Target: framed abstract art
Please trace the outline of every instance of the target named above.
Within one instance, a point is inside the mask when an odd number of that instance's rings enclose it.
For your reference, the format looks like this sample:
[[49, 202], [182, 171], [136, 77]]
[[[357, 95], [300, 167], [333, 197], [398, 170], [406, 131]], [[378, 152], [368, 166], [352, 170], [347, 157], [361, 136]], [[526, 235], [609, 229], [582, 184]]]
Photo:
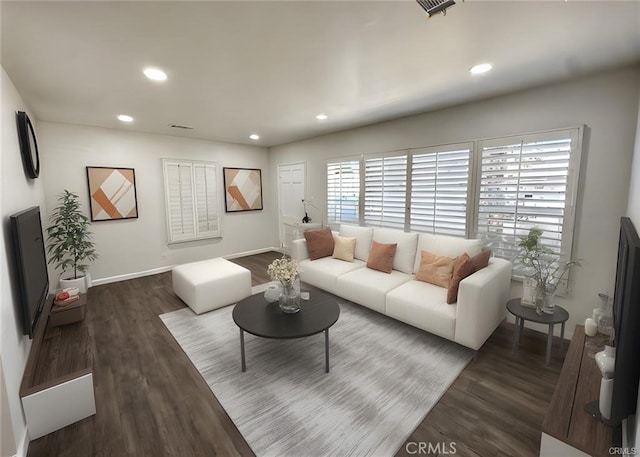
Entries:
[[137, 197], [135, 179], [135, 170], [130, 168], [93, 167], [86, 166], [86, 169], [90, 200], [91, 221], [101, 221], [127, 219], [138, 218]]
[[236, 212], [262, 210], [263, 209], [261, 169], [233, 168], [228, 168], [224, 167], [223, 171], [225, 195], [225, 208], [226, 212]]

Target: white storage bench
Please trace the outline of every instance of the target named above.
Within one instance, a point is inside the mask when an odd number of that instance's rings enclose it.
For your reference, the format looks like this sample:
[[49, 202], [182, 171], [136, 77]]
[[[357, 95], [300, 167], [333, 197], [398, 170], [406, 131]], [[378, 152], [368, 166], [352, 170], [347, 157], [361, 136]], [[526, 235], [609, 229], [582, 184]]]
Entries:
[[174, 267], [172, 273], [172, 280], [174, 292], [197, 314], [206, 312], [235, 303], [251, 295], [251, 275], [250, 271], [223, 258], [216, 258], [208, 260], [185, 264]]

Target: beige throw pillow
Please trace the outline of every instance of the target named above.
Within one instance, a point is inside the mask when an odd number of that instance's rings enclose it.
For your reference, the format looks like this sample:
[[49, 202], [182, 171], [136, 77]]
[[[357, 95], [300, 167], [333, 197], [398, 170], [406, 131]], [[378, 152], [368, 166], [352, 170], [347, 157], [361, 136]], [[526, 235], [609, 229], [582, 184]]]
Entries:
[[451, 257], [436, 255], [427, 251], [421, 251], [421, 262], [419, 270], [415, 279], [425, 282], [440, 286], [440, 287], [449, 288], [453, 270], [455, 265], [456, 259]]
[[350, 262], [354, 262], [354, 254], [356, 242], [356, 237], [350, 237], [334, 236], [334, 245], [333, 258], [334, 258]]

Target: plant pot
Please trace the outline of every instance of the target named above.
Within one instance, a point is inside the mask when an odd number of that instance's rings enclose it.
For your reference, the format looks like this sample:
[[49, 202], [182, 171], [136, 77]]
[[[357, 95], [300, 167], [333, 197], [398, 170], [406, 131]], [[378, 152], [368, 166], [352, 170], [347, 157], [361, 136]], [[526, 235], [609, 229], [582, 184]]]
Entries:
[[71, 288], [76, 287], [81, 291], [79, 292], [85, 294], [87, 291], [87, 282], [85, 276], [82, 276], [76, 279], [60, 279], [59, 284], [61, 289]]

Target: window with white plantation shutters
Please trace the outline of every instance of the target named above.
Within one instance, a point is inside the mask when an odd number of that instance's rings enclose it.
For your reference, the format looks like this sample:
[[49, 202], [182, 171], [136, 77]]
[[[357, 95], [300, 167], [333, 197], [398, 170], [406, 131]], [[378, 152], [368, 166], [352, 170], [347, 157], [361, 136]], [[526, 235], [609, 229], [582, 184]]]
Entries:
[[569, 258], [571, 253], [575, 199], [580, 156], [579, 142], [581, 128], [523, 136], [497, 139], [480, 142], [480, 163], [477, 222], [477, 234], [496, 256], [515, 261], [518, 254], [520, 238], [528, 234], [530, 229], [536, 227], [543, 230], [541, 242], [560, 257]]
[[462, 237], [467, 237], [467, 225], [468, 191], [470, 179], [470, 164], [471, 144], [425, 148], [412, 151], [411, 160], [410, 213], [410, 231], [431, 233]]
[[380, 157], [364, 158], [364, 224], [370, 226], [389, 227], [403, 230], [405, 225], [407, 176], [407, 154]]
[[358, 225], [360, 213], [359, 209], [360, 191], [360, 159], [339, 159], [338, 161], [334, 161], [327, 163], [327, 220], [329, 225], [337, 225], [341, 223], [353, 224]]
[[214, 164], [194, 163], [193, 168], [194, 172], [195, 200], [195, 213], [197, 225], [196, 224], [198, 238], [220, 237], [218, 203], [219, 200], [217, 174], [217, 166]]
[[165, 183], [165, 195], [167, 211], [167, 220], [168, 238], [170, 243], [217, 237], [221, 237], [220, 220], [220, 209], [218, 187], [218, 167], [217, 163], [179, 160], [163, 159], [163, 163]]

